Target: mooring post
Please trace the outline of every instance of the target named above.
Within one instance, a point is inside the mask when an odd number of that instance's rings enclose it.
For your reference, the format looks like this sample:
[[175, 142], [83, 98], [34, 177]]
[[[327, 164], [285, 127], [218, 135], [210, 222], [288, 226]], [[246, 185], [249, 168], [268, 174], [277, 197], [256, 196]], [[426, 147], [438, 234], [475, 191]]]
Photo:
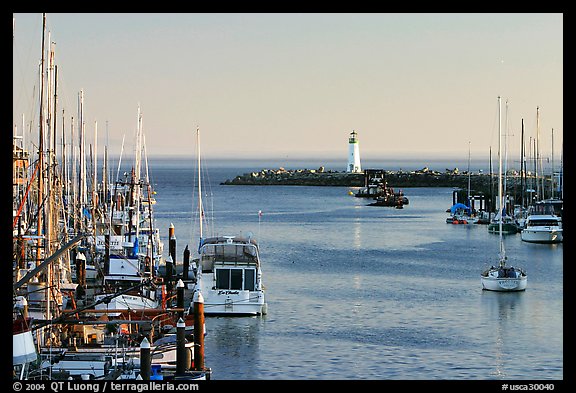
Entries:
[[188, 269], [189, 271], [190, 252], [187, 244], [183, 253], [183, 280], [188, 280], [189, 278], [189, 274]]
[[150, 380], [151, 370], [150, 344], [146, 337], [140, 342], [140, 374], [143, 380]]
[[176, 243], [175, 228], [173, 224], [171, 222], [169, 229], [169, 254], [172, 258], [174, 265], [175, 267], [176, 265]]
[[194, 369], [198, 371], [204, 371], [204, 300], [201, 292], [197, 290], [194, 293], [193, 301], [194, 303]]
[[165, 273], [165, 277], [166, 287], [168, 293], [171, 293], [172, 289], [172, 285], [173, 267], [173, 261], [171, 256], [170, 255], [166, 258], [165, 263], [166, 269]]
[[184, 306], [184, 291], [185, 287], [184, 282], [180, 279], [179, 279], [176, 286], [177, 290], [177, 308], [182, 309], [182, 311], [178, 311], [178, 318], [183, 320], [184, 316], [184, 310], [183, 312]]
[[185, 328], [185, 324], [182, 318], [179, 318], [177, 325], [177, 335], [176, 340], [177, 348], [176, 371], [176, 376], [184, 375], [189, 366], [189, 359], [186, 355], [187, 348], [186, 350]]

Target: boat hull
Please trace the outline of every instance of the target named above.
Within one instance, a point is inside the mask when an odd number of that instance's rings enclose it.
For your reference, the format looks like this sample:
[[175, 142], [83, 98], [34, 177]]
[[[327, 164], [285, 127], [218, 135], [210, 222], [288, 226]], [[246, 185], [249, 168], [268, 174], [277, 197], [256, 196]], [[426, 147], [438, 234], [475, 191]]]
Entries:
[[[503, 223], [502, 226], [502, 233], [505, 234], [515, 234], [519, 232], [518, 227], [516, 224], [508, 223]], [[490, 223], [488, 226], [488, 232], [498, 234], [499, 232], [499, 224], [497, 223]]]
[[204, 299], [204, 315], [261, 315], [266, 313], [266, 306], [263, 293], [249, 291], [227, 290], [203, 290], [202, 292]]
[[508, 292], [509, 291], [522, 291], [526, 289], [527, 285], [527, 277], [523, 276], [516, 278], [504, 278], [486, 277], [482, 276], [481, 281], [483, 290], [496, 291]]
[[526, 242], [541, 243], [556, 243], [563, 242], [563, 230], [547, 230], [527, 229], [523, 229], [521, 233], [521, 240]]
[[[127, 310], [156, 309], [160, 307], [159, 301], [136, 295], [124, 294], [125, 295], [120, 295], [110, 300], [109, 304], [101, 303], [96, 305], [94, 309], [104, 311], [108, 309], [111, 310]], [[94, 298], [97, 301], [109, 295], [98, 295]], [[114, 316], [120, 316], [120, 312], [112, 312], [107, 315]]]

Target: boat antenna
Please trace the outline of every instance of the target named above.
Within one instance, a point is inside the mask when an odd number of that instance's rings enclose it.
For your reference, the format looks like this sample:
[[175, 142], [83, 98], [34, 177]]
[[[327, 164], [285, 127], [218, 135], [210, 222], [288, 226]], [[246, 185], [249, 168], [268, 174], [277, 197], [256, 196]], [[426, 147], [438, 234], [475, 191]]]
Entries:
[[263, 216], [262, 210], [259, 210], [258, 213], [258, 241], [260, 244], [260, 238], [261, 220], [262, 214]]

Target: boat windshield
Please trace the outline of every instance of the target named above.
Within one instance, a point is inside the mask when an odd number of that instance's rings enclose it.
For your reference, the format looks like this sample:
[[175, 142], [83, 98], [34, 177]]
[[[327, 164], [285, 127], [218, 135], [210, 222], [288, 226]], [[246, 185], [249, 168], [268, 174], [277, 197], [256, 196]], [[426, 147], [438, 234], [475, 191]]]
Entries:
[[532, 219], [530, 220], [529, 220], [527, 225], [528, 227], [539, 226], [558, 226], [558, 222], [557, 220], [549, 219]]

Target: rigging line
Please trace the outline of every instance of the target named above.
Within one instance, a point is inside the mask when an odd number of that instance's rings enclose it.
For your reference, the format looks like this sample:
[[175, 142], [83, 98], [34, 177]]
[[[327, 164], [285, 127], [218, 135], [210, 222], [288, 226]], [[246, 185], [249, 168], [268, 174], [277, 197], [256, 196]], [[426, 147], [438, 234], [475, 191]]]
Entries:
[[40, 165], [40, 162], [38, 161], [28, 185], [24, 196], [22, 200], [19, 208], [13, 223], [13, 231], [19, 218], [24, 205], [27, 199], [27, 197], [35, 176]]

